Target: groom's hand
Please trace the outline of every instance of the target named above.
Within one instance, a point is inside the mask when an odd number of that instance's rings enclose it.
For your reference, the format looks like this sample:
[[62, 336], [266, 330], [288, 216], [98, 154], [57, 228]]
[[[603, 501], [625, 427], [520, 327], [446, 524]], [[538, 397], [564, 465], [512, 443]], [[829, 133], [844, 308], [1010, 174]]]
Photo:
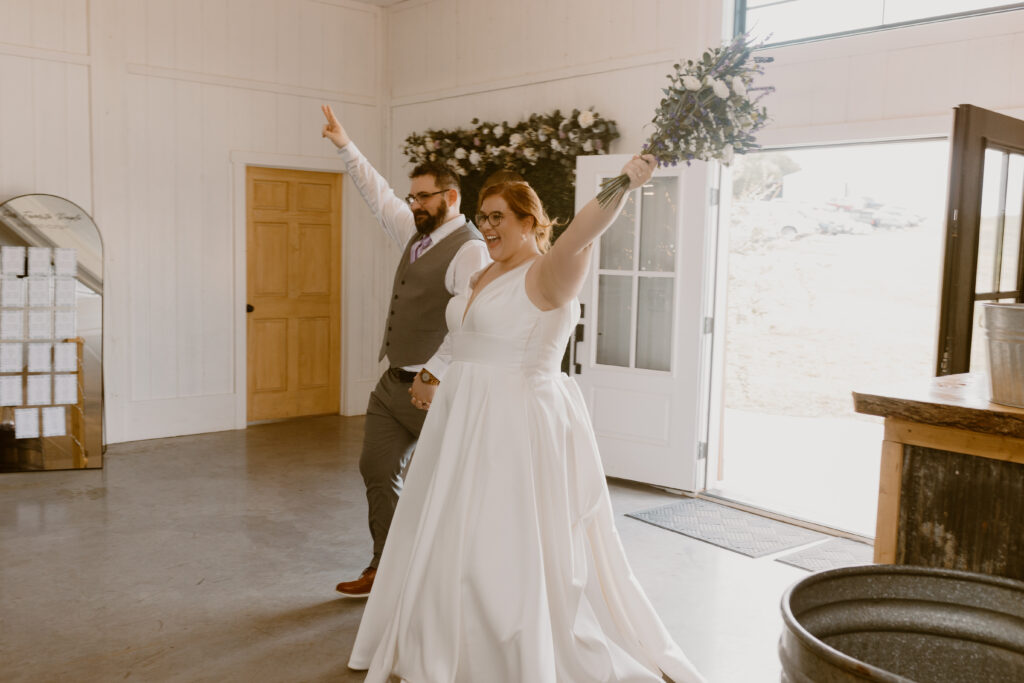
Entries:
[[351, 141], [346, 132], [336, 117], [330, 105], [322, 105], [322, 110], [326, 118], [326, 122], [322, 130], [322, 137], [329, 138], [339, 149], [345, 146]]
[[411, 401], [414, 406], [422, 410], [428, 410], [435, 394], [437, 385], [428, 384], [422, 381], [418, 372], [409, 391], [411, 397]]

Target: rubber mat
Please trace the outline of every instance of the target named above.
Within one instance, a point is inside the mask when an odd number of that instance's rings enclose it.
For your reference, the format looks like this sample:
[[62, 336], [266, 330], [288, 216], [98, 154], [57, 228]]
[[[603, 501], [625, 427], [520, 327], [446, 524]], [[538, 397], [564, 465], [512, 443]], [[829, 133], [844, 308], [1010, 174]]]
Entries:
[[627, 516], [752, 557], [759, 557], [830, 538], [821, 533], [701, 499], [689, 499], [675, 503], [628, 514]]
[[846, 567], [873, 564], [873, 546], [863, 543], [843, 538], [834, 538], [826, 542], [777, 558], [776, 561], [811, 571], [816, 571]]

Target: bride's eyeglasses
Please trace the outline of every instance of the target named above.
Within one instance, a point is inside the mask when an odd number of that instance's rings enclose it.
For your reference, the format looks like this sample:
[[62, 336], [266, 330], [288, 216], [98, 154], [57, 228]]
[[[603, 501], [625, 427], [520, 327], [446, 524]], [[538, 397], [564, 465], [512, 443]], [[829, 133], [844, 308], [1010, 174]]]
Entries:
[[505, 216], [502, 212], [495, 211], [490, 213], [478, 213], [475, 218], [477, 226], [482, 226], [486, 222], [492, 227], [497, 228], [502, 222]]

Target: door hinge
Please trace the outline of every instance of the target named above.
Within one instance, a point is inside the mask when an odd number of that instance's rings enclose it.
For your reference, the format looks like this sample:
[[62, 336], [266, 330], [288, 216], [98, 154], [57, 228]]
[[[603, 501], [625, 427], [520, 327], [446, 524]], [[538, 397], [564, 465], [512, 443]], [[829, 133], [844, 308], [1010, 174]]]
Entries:
[[706, 316], [703, 321], [703, 333], [708, 334], [713, 332], [714, 328], [714, 317]]
[[707, 451], [708, 447], [707, 442], [698, 442], [698, 452], [697, 457], [698, 461], [703, 461], [707, 459]]

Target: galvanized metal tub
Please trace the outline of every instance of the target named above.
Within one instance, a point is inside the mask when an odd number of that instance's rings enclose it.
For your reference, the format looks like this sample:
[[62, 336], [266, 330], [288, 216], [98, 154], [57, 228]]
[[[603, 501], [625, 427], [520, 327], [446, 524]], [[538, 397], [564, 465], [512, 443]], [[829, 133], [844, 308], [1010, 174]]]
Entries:
[[986, 331], [988, 342], [989, 372], [993, 402], [1011, 406], [1024, 408], [1024, 304], [986, 302], [982, 304], [983, 308], [983, 325]]
[[871, 565], [818, 572], [800, 580], [784, 594], [781, 606], [784, 624], [779, 644], [783, 683], [843, 683], [867, 681], [891, 683], [971, 683], [1024, 681], [1024, 582], [977, 573], [904, 565]]

